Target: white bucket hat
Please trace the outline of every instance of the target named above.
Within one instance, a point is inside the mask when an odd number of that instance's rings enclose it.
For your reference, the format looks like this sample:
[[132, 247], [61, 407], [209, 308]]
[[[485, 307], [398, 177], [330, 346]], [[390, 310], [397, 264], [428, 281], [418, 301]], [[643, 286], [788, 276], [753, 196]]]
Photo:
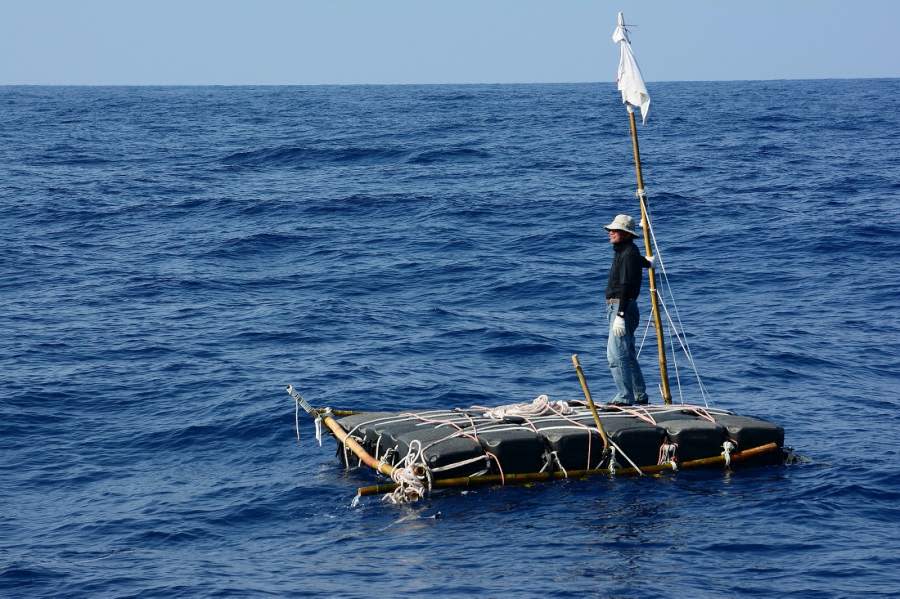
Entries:
[[619, 214], [614, 218], [612, 222], [604, 227], [607, 231], [616, 230], [623, 231], [635, 237], [639, 236], [635, 231], [635, 223], [633, 218], [624, 214]]

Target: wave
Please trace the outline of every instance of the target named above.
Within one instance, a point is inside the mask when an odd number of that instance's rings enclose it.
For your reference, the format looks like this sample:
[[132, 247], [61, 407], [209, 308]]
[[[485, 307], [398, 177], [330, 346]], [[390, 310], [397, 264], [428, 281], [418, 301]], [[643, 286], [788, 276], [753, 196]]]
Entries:
[[297, 234], [270, 232], [263, 232], [227, 240], [210, 249], [202, 255], [209, 257], [244, 257], [249, 252], [258, 252], [287, 247], [305, 242], [304, 235]]
[[501, 355], [514, 357], [517, 356], [522, 356], [551, 353], [557, 350], [555, 346], [543, 343], [515, 343], [507, 345], [496, 345], [488, 347], [481, 352], [490, 355]]
[[111, 158], [93, 153], [81, 148], [68, 145], [59, 145], [51, 148], [33, 158], [30, 162], [37, 166], [79, 166], [84, 167], [104, 165], [114, 162]]
[[65, 572], [56, 570], [45, 567], [18, 562], [8, 565], [0, 570], [0, 589], [16, 590], [16, 594], [21, 593], [26, 589], [35, 587], [56, 580], [65, 578], [69, 575]]
[[240, 167], [296, 167], [301, 168], [319, 166], [326, 164], [349, 164], [366, 165], [398, 162], [407, 154], [404, 150], [393, 148], [354, 147], [336, 148], [324, 148], [293, 146], [269, 148], [232, 153], [220, 161], [227, 166]]
[[338, 165], [414, 164], [423, 165], [446, 162], [479, 160], [490, 158], [490, 153], [475, 148], [457, 147], [424, 150], [413, 152], [399, 148], [352, 147], [336, 148], [323, 148], [290, 146], [237, 152], [228, 155], [221, 159], [221, 163], [230, 167], [284, 167], [309, 168], [331, 164]]
[[470, 148], [446, 148], [448, 149], [422, 151], [410, 157], [406, 162], [410, 164], [418, 164], [422, 165], [443, 162], [472, 161], [490, 158], [491, 155], [486, 151]]
[[448, 102], [458, 102], [478, 99], [478, 95], [464, 92], [446, 92], [444, 93], [431, 93], [423, 95], [418, 99], [421, 101]]

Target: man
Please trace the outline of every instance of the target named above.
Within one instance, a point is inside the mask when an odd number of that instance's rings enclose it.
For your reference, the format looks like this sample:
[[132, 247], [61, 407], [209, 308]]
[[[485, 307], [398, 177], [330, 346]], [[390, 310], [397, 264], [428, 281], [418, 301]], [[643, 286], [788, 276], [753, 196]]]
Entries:
[[651, 267], [653, 258], [644, 258], [632, 241], [636, 237], [634, 220], [629, 216], [621, 214], [605, 227], [614, 250], [614, 258], [610, 268], [606, 290], [607, 316], [609, 327], [607, 350], [608, 363], [617, 389], [617, 394], [610, 403], [616, 405], [646, 405], [648, 401], [644, 379], [637, 361], [634, 336], [639, 320], [639, 312], [636, 300], [640, 292], [642, 269]]

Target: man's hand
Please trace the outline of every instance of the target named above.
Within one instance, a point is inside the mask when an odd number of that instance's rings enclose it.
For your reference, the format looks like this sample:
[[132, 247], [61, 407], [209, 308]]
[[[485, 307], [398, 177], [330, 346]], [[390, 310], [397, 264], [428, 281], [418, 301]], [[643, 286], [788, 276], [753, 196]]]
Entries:
[[650, 263], [650, 268], [654, 268], [655, 255], [650, 255], [652, 256], [644, 256], [645, 260]]
[[624, 319], [620, 316], [617, 315], [614, 320], [612, 327], [612, 330], [615, 336], [620, 337], [625, 336], [626, 332], [626, 327]]

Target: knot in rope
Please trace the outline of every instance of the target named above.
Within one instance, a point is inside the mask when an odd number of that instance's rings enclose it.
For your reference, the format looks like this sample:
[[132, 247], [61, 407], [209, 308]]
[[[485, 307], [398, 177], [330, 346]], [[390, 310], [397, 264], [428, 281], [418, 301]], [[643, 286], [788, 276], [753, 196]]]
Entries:
[[612, 446], [610, 449], [610, 455], [608, 469], [610, 474], [616, 474], [616, 468], [620, 466], [616, 460], [616, 447]]
[[677, 453], [678, 443], [663, 443], [660, 447], [658, 465], [670, 464], [673, 470], [677, 470]]
[[731, 461], [731, 454], [733, 450], [737, 447], [735, 443], [729, 440], [728, 440], [723, 443], [723, 451], [722, 455], [724, 456], [725, 462], [726, 467], [730, 467]]
[[424, 497], [431, 488], [431, 475], [425, 463], [424, 454], [420, 440], [414, 440], [410, 442], [407, 454], [393, 470], [391, 478], [398, 485], [393, 492], [384, 495], [383, 501], [388, 501], [393, 504], [402, 504], [414, 502]]
[[545, 454], [545, 462], [544, 466], [541, 471], [542, 472], [550, 466], [555, 462], [559, 469], [563, 474], [565, 478], [568, 478], [568, 474], [567, 471], [561, 462], [557, 451], [555, 450], [548, 453], [550, 454]]
[[[323, 443], [322, 440], [322, 434], [323, 430], [322, 427], [323, 419], [332, 415], [331, 408], [327, 408], [322, 412], [318, 412], [315, 421], [315, 436], [319, 446], [321, 447]], [[298, 439], [299, 437], [299, 430], [298, 432]]]

